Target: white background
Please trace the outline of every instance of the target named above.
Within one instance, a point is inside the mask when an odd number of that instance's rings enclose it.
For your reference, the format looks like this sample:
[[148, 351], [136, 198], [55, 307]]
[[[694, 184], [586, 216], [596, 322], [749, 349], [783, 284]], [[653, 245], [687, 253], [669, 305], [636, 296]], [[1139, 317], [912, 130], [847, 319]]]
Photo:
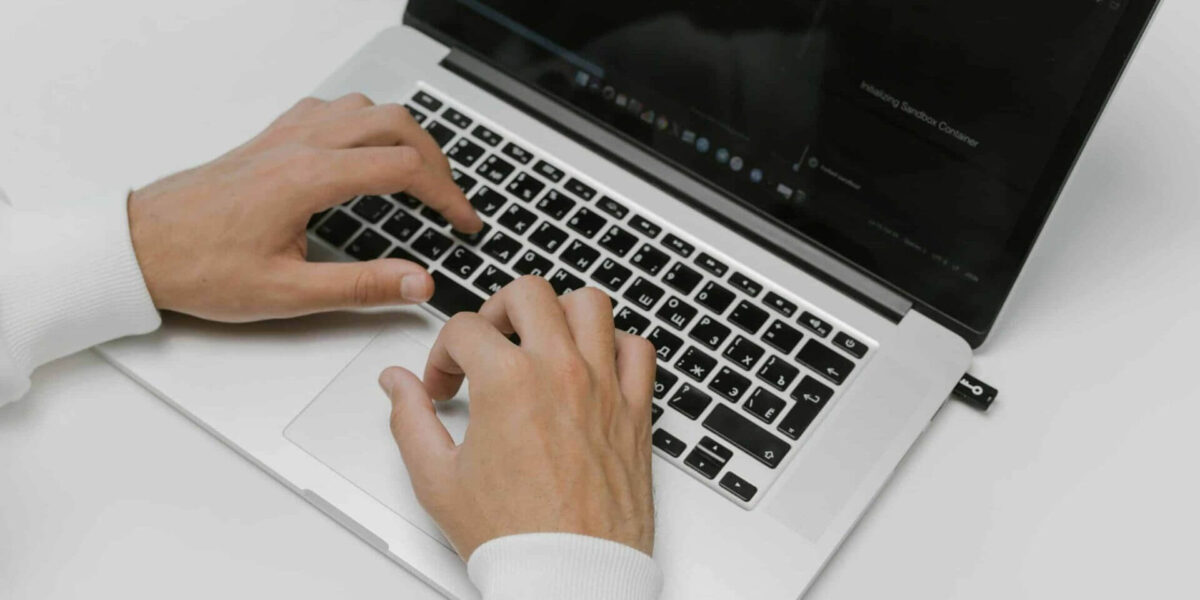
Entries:
[[[811, 593], [810, 598], [1195, 598], [1200, 496], [1196, 464], [1200, 448], [1200, 394], [1196, 389], [1200, 294], [1200, 205], [1196, 201], [1200, 166], [1200, 3], [1166, 2], [1095, 135], [974, 371], [1002, 388], [1000, 403], [986, 416], [954, 403], [947, 407]], [[433, 598], [433, 592], [88, 352], [41, 368], [29, 397], [0, 411], [0, 598], [148, 597]], [[124, 189], [211, 158], [246, 139], [335, 69], [373, 33], [399, 19], [401, 0], [110, 0], [0, 1], [0, 182], [17, 205], [32, 208], [79, 204], [100, 190]]]

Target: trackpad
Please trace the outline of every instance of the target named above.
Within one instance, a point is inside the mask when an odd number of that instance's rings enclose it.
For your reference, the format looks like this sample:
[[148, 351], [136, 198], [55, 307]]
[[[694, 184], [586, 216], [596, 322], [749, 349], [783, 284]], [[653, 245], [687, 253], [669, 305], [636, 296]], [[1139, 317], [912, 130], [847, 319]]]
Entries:
[[[390, 402], [377, 384], [379, 373], [389, 366], [403, 366], [421, 377], [430, 347], [406, 333], [402, 327], [392, 327], [381, 332], [283, 432], [287, 438], [398, 514], [450, 548], [433, 521], [419, 505], [411, 488], [407, 472], [389, 429]], [[461, 443], [468, 421], [468, 408], [464, 386], [460, 397], [439, 405], [439, 415], [456, 442]]]

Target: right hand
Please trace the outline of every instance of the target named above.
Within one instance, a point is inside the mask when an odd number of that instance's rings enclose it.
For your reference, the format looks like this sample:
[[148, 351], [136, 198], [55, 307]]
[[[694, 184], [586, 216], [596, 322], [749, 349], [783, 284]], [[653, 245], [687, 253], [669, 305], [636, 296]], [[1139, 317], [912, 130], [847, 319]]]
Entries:
[[[417, 496], [465, 561], [484, 542], [508, 535], [541, 532], [574, 533], [616, 541], [651, 555], [653, 549], [654, 525], [650, 458], [650, 410], [656, 354], [648, 340], [615, 330], [609, 296], [591, 287], [559, 297], [544, 279], [524, 276], [491, 297], [477, 313], [459, 313], [445, 325], [430, 354], [423, 382], [412, 373], [397, 366], [384, 371], [379, 381], [393, 401], [391, 425]], [[463, 444], [457, 447], [435, 413], [433, 401], [453, 398], [465, 378], [469, 379], [471, 418]], [[506, 337], [515, 332], [520, 336], [520, 347]]]

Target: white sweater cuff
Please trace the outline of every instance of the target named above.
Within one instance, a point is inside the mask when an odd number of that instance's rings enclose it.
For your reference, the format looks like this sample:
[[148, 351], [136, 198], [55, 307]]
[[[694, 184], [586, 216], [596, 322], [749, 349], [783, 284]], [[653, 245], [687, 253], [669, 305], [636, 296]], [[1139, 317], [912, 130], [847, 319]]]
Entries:
[[154, 330], [162, 323], [147, 289], [131, 242], [126, 191], [102, 196], [87, 208], [57, 214], [20, 212], [0, 202], [0, 404], [21, 396], [28, 387], [28, 375], [39, 365], [108, 340]]
[[582, 535], [559, 533], [538, 533], [508, 536], [489, 541], [474, 551], [467, 564], [469, 577], [487, 600], [541, 600], [569, 598], [573, 600], [654, 600], [658, 598], [662, 585], [662, 572], [651, 557], [630, 547], [611, 541]]

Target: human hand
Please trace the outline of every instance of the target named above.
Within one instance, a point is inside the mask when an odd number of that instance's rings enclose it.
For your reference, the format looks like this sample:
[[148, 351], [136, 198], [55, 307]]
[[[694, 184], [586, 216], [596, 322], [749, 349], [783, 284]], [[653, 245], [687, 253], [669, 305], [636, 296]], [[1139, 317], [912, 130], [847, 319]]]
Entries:
[[[591, 287], [558, 298], [546, 280], [526, 276], [503, 288], [486, 302], [478, 313], [459, 313], [446, 324], [430, 353], [423, 382], [407, 370], [395, 366], [383, 372], [379, 381], [393, 401], [391, 425], [418, 498], [465, 561], [486, 541], [508, 535], [541, 532], [575, 533], [616, 541], [651, 555], [653, 547], [654, 523], [651, 483], [650, 411], [656, 352], [647, 340], [614, 329], [610, 298]], [[457, 447], [436, 415], [432, 399], [445, 400], [454, 396], [465, 378], [469, 380], [471, 417], [463, 444]], [[515, 332], [520, 336], [520, 347], [505, 337]]]
[[309, 98], [299, 102], [254, 139], [205, 165], [167, 177], [131, 194], [128, 211], [134, 248], [155, 306], [212, 320], [238, 322], [295, 316], [334, 309], [425, 302], [433, 293], [433, 280], [421, 266], [391, 258], [358, 263], [307, 263], [306, 224], [311, 215], [358, 195], [408, 192], [445, 216], [458, 230], [473, 234], [483, 224], [451, 177], [450, 166], [438, 145], [400, 104], [376, 105], [359, 93], [328, 102]]

